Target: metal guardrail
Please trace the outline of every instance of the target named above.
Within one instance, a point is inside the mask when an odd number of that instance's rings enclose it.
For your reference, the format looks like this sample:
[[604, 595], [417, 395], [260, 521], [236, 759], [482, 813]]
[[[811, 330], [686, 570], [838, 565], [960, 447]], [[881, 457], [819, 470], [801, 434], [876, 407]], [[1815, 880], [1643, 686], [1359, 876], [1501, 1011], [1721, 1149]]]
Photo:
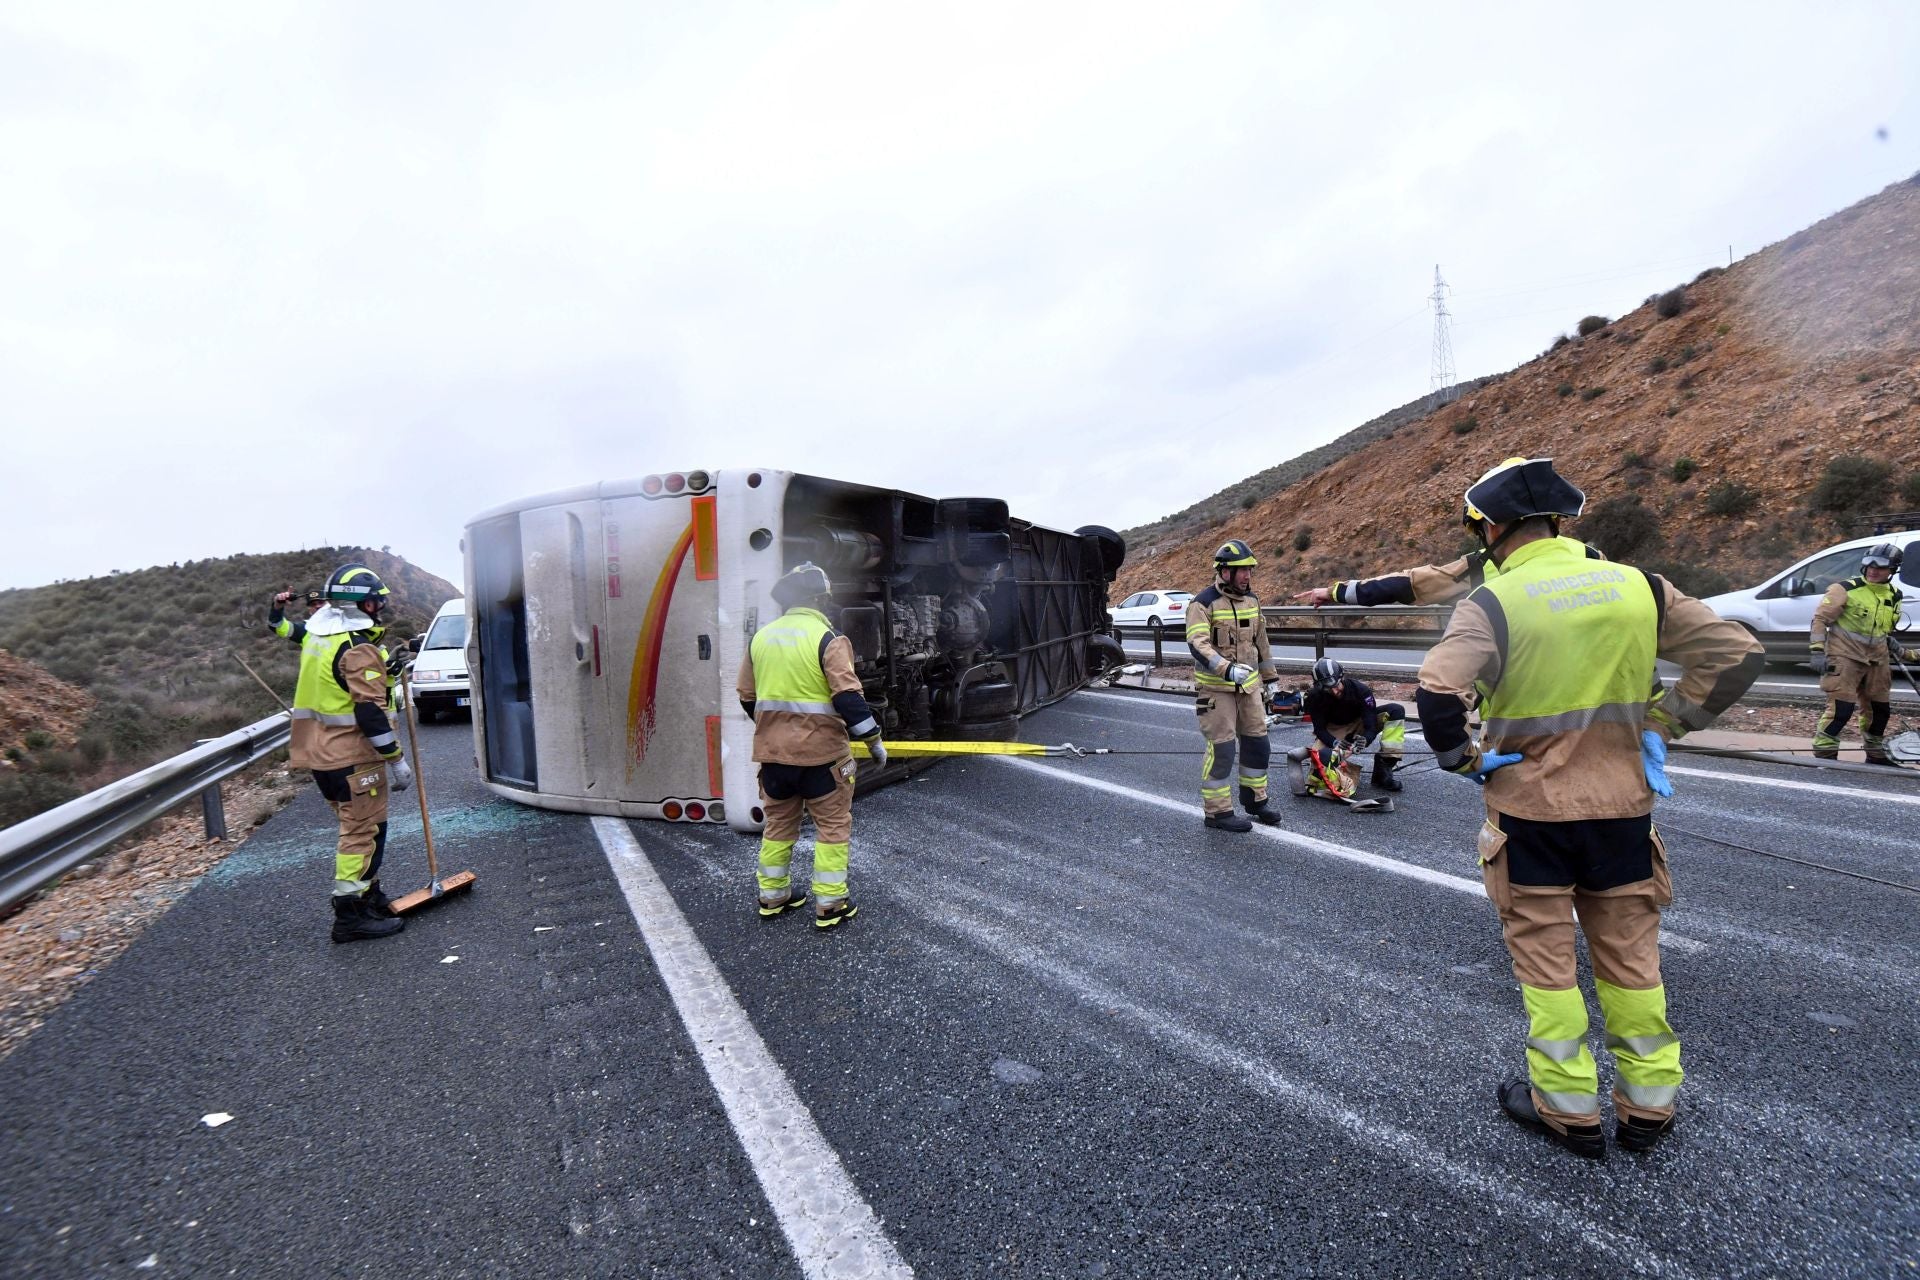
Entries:
[[[1385, 649], [1427, 650], [1438, 642], [1452, 613], [1452, 605], [1404, 606], [1330, 606], [1265, 606], [1262, 611], [1271, 644], [1290, 646], [1312, 644], [1316, 658], [1325, 656], [1328, 647], [1351, 646]], [[1150, 639], [1155, 643], [1154, 665], [1162, 666], [1165, 646], [1170, 643], [1178, 653], [1185, 654], [1185, 627], [1138, 625], [1114, 627], [1120, 639]], [[1425, 627], [1385, 628], [1372, 625], [1383, 619], [1432, 619], [1433, 625]]]
[[0, 909], [4, 909], [107, 848], [121, 837], [199, 795], [202, 799], [210, 835], [224, 838], [226, 833], [217, 784], [289, 743], [291, 722], [285, 714], [276, 714], [223, 737], [209, 741], [66, 803], [0, 831]]

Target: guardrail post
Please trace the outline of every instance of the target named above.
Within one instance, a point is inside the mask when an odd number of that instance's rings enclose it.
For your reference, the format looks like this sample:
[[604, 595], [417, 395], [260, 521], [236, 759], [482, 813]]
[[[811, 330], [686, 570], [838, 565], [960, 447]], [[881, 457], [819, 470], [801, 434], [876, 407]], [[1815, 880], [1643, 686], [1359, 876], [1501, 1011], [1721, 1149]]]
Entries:
[[216, 782], [203, 790], [200, 794], [207, 836], [211, 840], [226, 840], [228, 837], [220, 785]]
[[1156, 621], [1153, 625], [1154, 655], [1154, 664], [1156, 668], [1164, 666], [1163, 653], [1163, 645], [1164, 623]]

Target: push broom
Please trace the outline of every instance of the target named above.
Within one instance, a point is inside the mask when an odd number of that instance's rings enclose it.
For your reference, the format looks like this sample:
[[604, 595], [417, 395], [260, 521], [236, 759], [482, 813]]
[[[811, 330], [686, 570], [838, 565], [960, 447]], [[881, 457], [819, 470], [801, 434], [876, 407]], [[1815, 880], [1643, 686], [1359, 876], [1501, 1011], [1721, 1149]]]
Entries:
[[430, 880], [426, 887], [390, 900], [390, 909], [397, 915], [406, 915], [455, 893], [470, 889], [476, 881], [476, 874], [470, 870], [456, 872], [442, 880], [439, 875], [426, 795], [424, 762], [417, 744], [409, 665], [402, 669], [402, 689], [409, 747], [413, 758], [415, 775], [414, 785], [420, 809]]

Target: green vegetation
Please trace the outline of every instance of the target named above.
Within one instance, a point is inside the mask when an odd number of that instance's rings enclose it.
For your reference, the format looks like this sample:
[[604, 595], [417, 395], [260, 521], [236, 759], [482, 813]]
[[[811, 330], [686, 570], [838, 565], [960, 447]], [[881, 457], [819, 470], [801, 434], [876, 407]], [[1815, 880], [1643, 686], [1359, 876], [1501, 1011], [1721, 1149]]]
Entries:
[[1599, 397], [1605, 393], [1605, 387], [1589, 387], [1581, 390], [1580, 395], [1581, 400], [1589, 402]]
[[1597, 315], [1589, 315], [1582, 318], [1576, 326], [1577, 333], [1583, 338], [1606, 327], [1610, 322], [1608, 317]]
[[1664, 319], [1677, 317], [1685, 308], [1686, 302], [1685, 289], [1683, 285], [1660, 295], [1655, 302], [1656, 315]]
[[1469, 416], [1456, 420], [1452, 425], [1453, 434], [1460, 435], [1468, 434], [1476, 430], [1479, 424], [1476, 416]]
[[1894, 469], [1891, 463], [1862, 455], [1841, 455], [1830, 460], [1813, 490], [1810, 503], [1815, 511], [1831, 513], [1838, 518], [1883, 509]]
[[1688, 457], [1682, 457], [1675, 460], [1669, 468], [1669, 477], [1677, 483], [1685, 483], [1698, 471], [1698, 464], [1692, 459]]
[[1648, 372], [1652, 375], [1657, 375], [1666, 371], [1670, 365], [1664, 356], [1657, 356], [1648, 364]]
[[1665, 541], [1658, 517], [1644, 506], [1639, 496], [1635, 494], [1606, 500], [1598, 504], [1579, 520], [1573, 535], [1599, 548], [1611, 559], [1634, 562], [1644, 553], [1654, 550]]
[[1909, 474], [1902, 484], [1901, 493], [1903, 508], [1909, 510], [1920, 510], [1920, 471], [1916, 471]]
[[1756, 504], [1759, 496], [1755, 490], [1731, 480], [1722, 480], [1709, 488], [1706, 494], [1705, 505], [1709, 513], [1718, 516], [1733, 516], [1748, 513]]
[[1300, 526], [1294, 533], [1292, 543], [1294, 550], [1298, 552], [1305, 552], [1311, 547], [1313, 539], [1313, 531], [1310, 526]]
[[1575, 389], [1571, 382], [1563, 381], [1556, 388], [1556, 394], [1563, 398], [1572, 395]]

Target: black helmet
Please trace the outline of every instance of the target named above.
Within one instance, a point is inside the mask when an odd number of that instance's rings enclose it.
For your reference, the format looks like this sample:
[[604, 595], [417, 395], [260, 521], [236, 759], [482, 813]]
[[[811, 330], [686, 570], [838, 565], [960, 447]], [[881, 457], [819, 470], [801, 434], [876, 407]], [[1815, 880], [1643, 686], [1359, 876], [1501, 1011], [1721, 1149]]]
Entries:
[[1344, 679], [1344, 669], [1341, 663], [1334, 659], [1324, 657], [1315, 661], [1312, 668], [1312, 678], [1314, 689], [1331, 689]]
[[1470, 527], [1483, 523], [1507, 524], [1533, 516], [1577, 517], [1584, 508], [1584, 493], [1556, 473], [1550, 458], [1531, 459], [1510, 457], [1481, 476], [1464, 494], [1462, 523]]
[[1223, 544], [1215, 551], [1213, 559], [1217, 570], [1236, 567], [1255, 567], [1258, 562], [1252, 550], [1246, 542], [1235, 538]]
[[308, 589], [305, 593], [305, 601], [309, 607], [318, 606], [326, 601], [326, 593], [321, 589]]
[[784, 609], [807, 605], [820, 598], [831, 594], [832, 586], [824, 570], [810, 562], [803, 562], [776, 581], [771, 590], [773, 600]]
[[1875, 565], [1889, 568], [1891, 570], [1898, 570], [1903, 562], [1903, 553], [1900, 547], [1892, 543], [1880, 543], [1863, 552], [1861, 562], [1862, 568]]
[[364, 564], [355, 562], [343, 565], [336, 569], [325, 584], [324, 595], [328, 600], [341, 604], [359, 604], [366, 601], [375, 602], [374, 614], [390, 599], [389, 589], [375, 572]]

